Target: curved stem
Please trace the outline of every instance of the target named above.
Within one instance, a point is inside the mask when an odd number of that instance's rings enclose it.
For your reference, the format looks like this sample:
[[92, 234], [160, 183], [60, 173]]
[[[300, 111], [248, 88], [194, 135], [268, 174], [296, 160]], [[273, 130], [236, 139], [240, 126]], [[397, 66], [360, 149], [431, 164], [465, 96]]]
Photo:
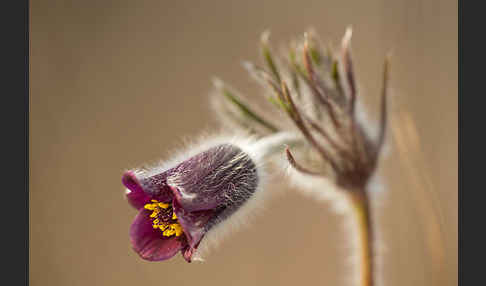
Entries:
[[360, 283], [361, 286], [374, 286], [374, 260], [373, 251], [374, 241], [373, 226], [371, 218], [370, 208], [368, 195], [364, 189], [351, 192], [350, 196], [357, 221], [359, 230], [360, 250], [361, 254], [360, 261], [361, 268]]

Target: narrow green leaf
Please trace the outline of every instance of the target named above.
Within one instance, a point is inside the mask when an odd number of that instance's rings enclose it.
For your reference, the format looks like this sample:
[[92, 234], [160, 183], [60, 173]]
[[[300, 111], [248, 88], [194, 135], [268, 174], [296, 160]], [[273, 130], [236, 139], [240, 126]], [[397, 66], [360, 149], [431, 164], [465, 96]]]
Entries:
[[237, 97], [232, 94], [231, 92], [226, 89], [223, 88], [222, 93], [228, 100], [232, 103], [241, 111], [243, 115], [253, 120], [273, 132], [277, 132], [279, 128], [277, 128], [268, 122], [251, 110], [249, 106], [243, 102]]
[[335, 60], [334, 59], [332, 66], [332, 71], [331, 75], [333, 79], [336, 83], [339, 83], [339, 79], [338, 62]]
[[319, 66], [321, 64], [322, 60], [322, 56], [318, 50], [312, 47], [309, 50], [310, 55], [312, 60], [313, 60], [315, 64]]
[[270, 70], [273, 75], [274, 75], [277, 82], [280, 82], [281, 78], [275, 63], [272, 57], [272, 56], [268, 43], [268, 38], [269, 34], [265, 32], [262, 36], [261, 41], [262, 54], [264, 58], [266, 64]]
[[305, 78], [307, 78], [307, 75], [302, 66], [301, 66], [297, 63], [295, 50], [291, 49], [289, 55], [289, 59], [292, 67], [295, 71], [296, 73]]
[[279, 98], [277, 97], [268, 97], [268, 100], [278, 108], [280, 108], [287, 112], [290, 112], [290, 107], [284, 102]]

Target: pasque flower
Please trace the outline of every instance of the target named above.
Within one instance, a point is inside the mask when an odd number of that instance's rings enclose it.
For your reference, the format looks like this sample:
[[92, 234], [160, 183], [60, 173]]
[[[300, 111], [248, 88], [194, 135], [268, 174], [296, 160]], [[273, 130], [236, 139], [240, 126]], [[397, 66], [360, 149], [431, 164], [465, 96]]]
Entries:
[[127, 188], [127, 199], [139, 212], [130, 229], [130, 235], [133, 248], [141, 257], [147, 260], [158, 261], [170, 258], [180, 251], [185, 259], [190, 262], [193, 254], [204, 236], [214, 225], [230, 216], [250, 198], [257, 188], [259, 181], [258, 171], [254, 161], [238, 146], [231, 144], [221, 144], [210, 148], [183, 161], [171, 168], [158, 172], [127, 171], [121, 180]]
[[190, 154], [186, 154], [166, 166], [131, 170], [124, 173], [122, 181], [126, 188], [126, 198], [139, 212], [130, 228], [130, 236], [133, 249], [144, 259], [154, 261], [169, 259], [180, 251], [185, 259], [190, 262], [204, 237], [217, 226], [235, 218], [242, 219], [234, 213], [247, 214], [253, 212], [255, 207], [262, 203], [263, 196], [261, 191], [265, 176], [264, 165], [259, 162], [286, 138], [280, 135], [264, 142], [247, 140], [216, 140], [190, 150]]

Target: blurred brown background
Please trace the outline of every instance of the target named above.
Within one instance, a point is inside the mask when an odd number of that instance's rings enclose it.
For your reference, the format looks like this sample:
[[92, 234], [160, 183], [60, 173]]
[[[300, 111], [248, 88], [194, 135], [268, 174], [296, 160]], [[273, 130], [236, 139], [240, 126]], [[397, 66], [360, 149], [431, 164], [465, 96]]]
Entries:
[[[395, 133], [390, 134], [390, 152], [381, 170], [387, 187], [375, 212], [384, 241], [382, 285], [457, 285], [457, 2], [451, 0], [343, 1], [331, 0], [309, 1], [31, 1], [30, 226], [30, 281], [31, 285], [251, 285], [344, 285], [350, 274], [342, 219], [329, 210], [329, 205], [315, 202], [290, 189], [269, 204], [267, 212], [256, 220], [253, 226], [233, 235], [208, 257], [205, 263], [188, 264], [178, 255], [169, 261], [154, 263], [143, 261], [129, 247], [128, 229], [136, 213], [125, 201], [120, 180], [123, 170], [163, 157], [180, 143], [182, 137], [190, 137], [215, 126], [207, 101], [212, 75], [217, 75], [249, 94], [259, 91], [240, 66], [240, 60], [259, 60], [258, 43], [260, 33], [267, 28], [272, 31], [271, 41], [275, 47], [302, 33], [310, 26], [315, 27], [322, 39], [338, 44], [346, 26], [351, 24], [354, 29], [352, 49], [364, 102], [374, 118], [380, 86], [383, 59], [387, 51], [392, 50], [392, 109]], [[299, 233], [288, 230], [296, 226], [303, 230]]]

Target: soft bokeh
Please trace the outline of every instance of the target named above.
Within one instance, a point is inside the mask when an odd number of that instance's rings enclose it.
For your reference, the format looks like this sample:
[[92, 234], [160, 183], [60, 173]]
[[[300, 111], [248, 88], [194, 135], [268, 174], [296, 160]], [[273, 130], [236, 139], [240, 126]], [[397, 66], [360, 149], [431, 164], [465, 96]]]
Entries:
[[457, 1], [375, 1], [70, 1], [31, 1], [30, 226], [30, 284], [34, 286], [97, 285], [306, 285], [345, 285], [350, 273], [346, 236], [340, 217], [335, 215], [326, 204], [315, 202], [290, 189], [282, 188], [283, 195], [275, 199], [252, 225], [227, 239], [205, 262], [188, 264], [179, 256], [161, 263], [142, 261], [130, 247], [128, 229], [136, 213], [124, 200], [120, 174], [126, 169], [169, 156], [182, 140], [216, 127], [207, 98], [215, 74], [254, 97], [260, 91], [241, 67], [241, 60], [259, 60], [258, 39], [264, 28], [272, 31], [271, 42], [277, 47], [313, 26], [322, 38], [338, 44], [346, 26], [352, 24], [354, 31], [352, 46], [357, 74], [365, 104], [374, 119], [381, 85], [381, 70], [385, 54], [392, 49], [391, 83], [393, 90], [391, 112], [394, 132], [389, 135], [388, 156], [380, 169], [385, 185], [375, 212], [381, 233], [382, 269], [383, 285], [457, 285], [457, 271]]

